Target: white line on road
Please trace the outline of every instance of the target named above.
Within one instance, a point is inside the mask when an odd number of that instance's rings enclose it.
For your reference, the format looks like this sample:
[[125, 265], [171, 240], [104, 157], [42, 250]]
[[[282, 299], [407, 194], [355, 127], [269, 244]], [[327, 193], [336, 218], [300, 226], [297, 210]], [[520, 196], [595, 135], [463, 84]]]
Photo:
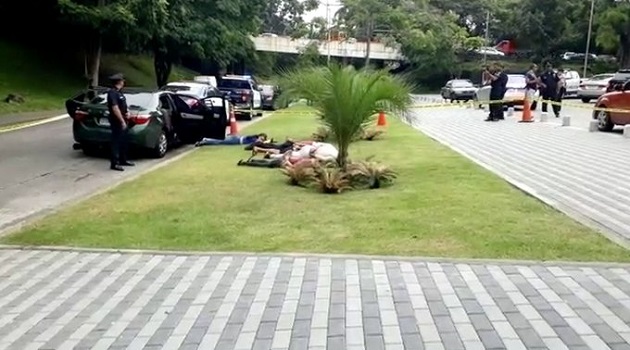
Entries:
[[61, 120], [65, 118], [69, 118], [67, 114], [63, 114], [58, 116], [35, 121], [31, 122], [20, 123], [14, 126], [9, 125], [5, 127], [0, 127], [0, 134], [3, 133], [14, 131], [45, 124]]

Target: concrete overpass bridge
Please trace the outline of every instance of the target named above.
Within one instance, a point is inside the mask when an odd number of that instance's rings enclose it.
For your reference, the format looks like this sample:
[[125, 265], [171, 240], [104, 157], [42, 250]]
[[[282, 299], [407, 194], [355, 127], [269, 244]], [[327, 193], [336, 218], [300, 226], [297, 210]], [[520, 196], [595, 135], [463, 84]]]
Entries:
[[[303, 48], [313, 42], [317, 42], [320, 54], [325, 56], [330, 53], [331, 57], [365, 58], [367, 44], [362, 42], [334, 41], [324, 41], [312, 39], [294, 39], [287, 37], [258, 36], [252, 38], [257, 50], [260, 51], [286, 53], [299, 54]], [[396, 48], [388, 47], [381, 43], [376, 43], [372, 42], [370, 49], [370, 59], [374, 60], [395, 61], [400, 61], [403, 57]]]

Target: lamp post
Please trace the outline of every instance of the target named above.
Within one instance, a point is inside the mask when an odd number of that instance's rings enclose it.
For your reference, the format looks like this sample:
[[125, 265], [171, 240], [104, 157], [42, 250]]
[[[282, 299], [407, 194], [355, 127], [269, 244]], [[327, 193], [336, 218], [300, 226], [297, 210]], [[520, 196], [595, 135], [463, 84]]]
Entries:
[[588, 60], [589, 56], [592, 27], [592, 25], [594, 12], [594, 8], [595, 0], [591, 0], [590, 14], [589, 18], [589, 22], [587, 36], [587, 41], [586, 45], [584, 61], [583, 74], [583, 78], [585, 78], [587, 73]]
[[330, 64], [330, 60], [331, 52], [330, 54], [331, 34], [330, 24], [329, 21], [330, 21], [329, 16], [329, 10], [330, 4], [329, 0], [327, 0], [326, 3], [326, 16], [327, 36], [327, 64]]

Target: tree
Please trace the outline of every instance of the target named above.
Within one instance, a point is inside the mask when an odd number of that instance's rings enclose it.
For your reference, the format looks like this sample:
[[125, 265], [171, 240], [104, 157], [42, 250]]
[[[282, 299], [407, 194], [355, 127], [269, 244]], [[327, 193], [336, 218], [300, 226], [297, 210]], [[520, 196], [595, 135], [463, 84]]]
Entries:
[[621, 67], [626, 68], [630, 68], [630, 3], [626, 2], [617, 2], [617, 4], [612, 5], [605, 10], [598, 16], [597, 21], [596, 43], [604, 49], [612, 52], [616, 51]]
[[413, 87], [398, 77], [392, 76], [386, 71], [356, 70], [351, 66], [344, 67], [334, 64], [324, 67], [318, 67], [287, 73], [281, 81], [281, 88], [283, 92], [283, 98], [298, 99], [304, 98], [311, 101], [321, 119], [323, 124], [329, 128], [333, 135], [333, 139], [340, 151], [337, 160], [339, 166], [345, 169], [348, 163], [349, 146], [374, 119], [375, 115], [381, 111], [387, 112], [391, 115], [402, 116], [406, 115], [412, 103], [410, 95]]
[[316, 0], [268, 0], [262, 12], [262, 23], [261, 30], [265, 32], [269, 32], [284, 36], [297, 37], [308, 33], [307, 27], [302, 17], [305, 13], [316, 9], [320, 3]]
[[130, 28], [135, 22], [135, 16], [131, 8], [133, 5], [133, 0], [126, 1], [122, 0], [59, 0], [59, 5], [63, 20], [71, 23], [77, 27], [77, 32], [86, 33], [90, 40], [86, 42], [85, 48], [86, 56], [86, 74], [89, 79], [91, 84], [95, 86], [99, 84], [99, 73], [101, 57], [103, 49], [103, 40], [106, 35], [115, 35], [124, 31], [125, 28]]

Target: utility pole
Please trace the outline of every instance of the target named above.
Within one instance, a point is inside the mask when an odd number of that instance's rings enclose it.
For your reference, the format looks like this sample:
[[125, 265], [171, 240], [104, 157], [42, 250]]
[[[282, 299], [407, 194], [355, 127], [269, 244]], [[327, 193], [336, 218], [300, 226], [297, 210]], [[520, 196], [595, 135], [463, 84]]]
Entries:
[[330, 64], [330, 59], [331, 55], [330, 51], [331, 37], [331, 30], [329, 20], [329, 10], [330, 4], [329, 0], [327, 0], [326, 3], [326, 16], [327, 36], [327, 64]]
[[587, 74], [588, 60], [589, 56], [590, 46], [592, 27], [594, 11], [594, 6], [595, 0], [591, 0], [590, 14], [589, 21], [586, 46], [583, 71], [583, 76], [581, 77], [585, 78]]
[[[488, 45], [489, 37], [489, 27], [490, 15], [490, 11], [488, 10], [486, 15], [485, 32], [485, 39], [484, 41], [486, 45]], [[487, 52], [488, 51], [484, 50], [483, 59], [484, 66], [486, 64], [487, 60]]]

